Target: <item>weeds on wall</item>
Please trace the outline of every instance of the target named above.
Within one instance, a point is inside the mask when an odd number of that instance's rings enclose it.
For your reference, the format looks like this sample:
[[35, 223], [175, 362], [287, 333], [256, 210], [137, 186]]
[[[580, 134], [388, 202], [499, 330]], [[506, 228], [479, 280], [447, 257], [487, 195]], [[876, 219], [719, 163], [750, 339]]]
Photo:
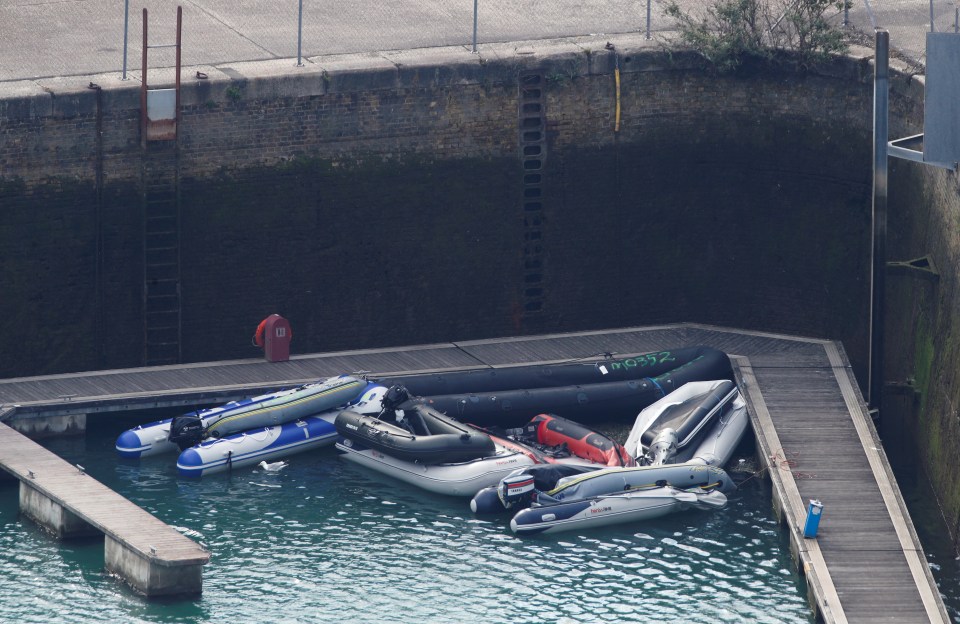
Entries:
[[677, 21], [680, 41], [700, 54], [719, 70], [725, 72], [734, 70], [750, 57], [774, 62], [782, 51], [792, 51], [795, 61], [808, 66], [824, 62], [830, 55], [846, 51], [843, 31], [838, 27], [843, 10], [852, 6], [850, 0], [712, 0], [691, 11], [683, 10], [674, 0], [667, 3], [666, 14]]

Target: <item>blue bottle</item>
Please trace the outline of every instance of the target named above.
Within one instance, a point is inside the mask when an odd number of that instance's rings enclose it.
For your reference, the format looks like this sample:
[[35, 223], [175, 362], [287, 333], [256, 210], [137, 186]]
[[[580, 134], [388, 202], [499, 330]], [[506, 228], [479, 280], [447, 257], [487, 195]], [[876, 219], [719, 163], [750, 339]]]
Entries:
[[819, 500], [810, 500], [808, 507], [806, 520], [803, 531], [804, 538], [815, 538], [817, 534], [819, 523], [822, 515], [823, 505]]

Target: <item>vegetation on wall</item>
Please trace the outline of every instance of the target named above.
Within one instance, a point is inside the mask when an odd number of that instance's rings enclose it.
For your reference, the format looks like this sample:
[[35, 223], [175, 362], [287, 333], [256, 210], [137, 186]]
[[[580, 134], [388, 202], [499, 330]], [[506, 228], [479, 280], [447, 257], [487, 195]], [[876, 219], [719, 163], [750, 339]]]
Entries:
[[672, 0], [667, 4], [666, 13], [677, 21], [681, 43], [695, 50], [720, 71], [733, 71], [749, 58], [775, 61], [782, 50], [791, 51], [801, 64], [812, 65], [823, 61], [832, 54], [846, 51], [845, 35], [837, 26], [837, 17], [852, 4], [849, 0], [713, 0], [692, 11], [686, 11]]

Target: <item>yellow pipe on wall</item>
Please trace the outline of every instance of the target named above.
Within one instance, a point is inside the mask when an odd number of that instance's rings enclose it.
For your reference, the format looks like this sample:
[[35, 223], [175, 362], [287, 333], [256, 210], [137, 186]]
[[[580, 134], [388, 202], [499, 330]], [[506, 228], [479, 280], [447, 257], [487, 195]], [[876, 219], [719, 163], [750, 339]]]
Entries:
[[615, 69], [615, 98], [616, 102], [615, 107], [615, 132], [619, 132], [620, 126], [621, 100], [620, 102], [620, 75], [618, 63]]

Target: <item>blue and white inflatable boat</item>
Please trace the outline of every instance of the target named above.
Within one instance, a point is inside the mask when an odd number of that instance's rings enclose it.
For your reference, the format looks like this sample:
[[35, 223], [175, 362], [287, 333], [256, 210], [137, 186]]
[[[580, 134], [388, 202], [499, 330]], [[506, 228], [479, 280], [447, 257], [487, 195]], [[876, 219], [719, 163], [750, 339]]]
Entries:
[[378, 414], [381, 410], [381, 401], [387, 389], [382, 386], [370, 384], [359, 398], [347, 406], [277, 425], [251, 430], [221, 438], [208, 440], [185, 450], [178, 456], [177, 467], [179, 476], [197, 478], [211, 474], [249, 466], [306, 451], [334, 444], [338, 436], [334, 421], [344, 409], [363, 414]]
[[121, 457], [135, 459], [179, 450], [196, 444], [207, 438], [223, 437], [242, 431], [278, 425], [324, 412], [346, 405], [358, 399], [368, 385], [367, 381], [350, 376], [343, 375], [318, 382], [265, 394], [143, 425], [125, 431], [117, 438], [116, 449]]

